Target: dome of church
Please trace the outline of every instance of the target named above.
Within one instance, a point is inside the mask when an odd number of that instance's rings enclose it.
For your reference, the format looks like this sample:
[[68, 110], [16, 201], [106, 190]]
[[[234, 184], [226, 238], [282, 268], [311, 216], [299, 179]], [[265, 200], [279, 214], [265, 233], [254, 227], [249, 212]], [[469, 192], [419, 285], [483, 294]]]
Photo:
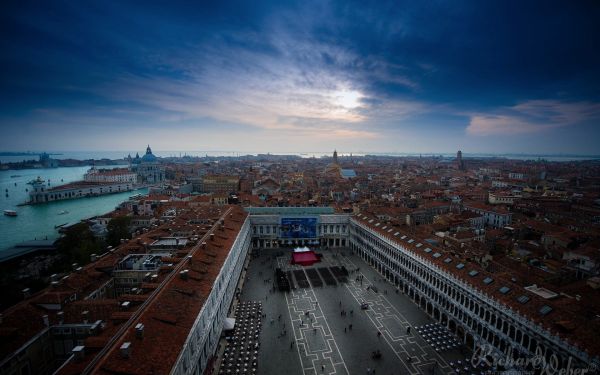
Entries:
[[157, 161], [157, 159], [155, 155], [153, 155], [151, 149], [149, 145], [148, 146], [146, 152], [146, 153], [142, 158], [142, 162], [145, 163], [153, 163]]

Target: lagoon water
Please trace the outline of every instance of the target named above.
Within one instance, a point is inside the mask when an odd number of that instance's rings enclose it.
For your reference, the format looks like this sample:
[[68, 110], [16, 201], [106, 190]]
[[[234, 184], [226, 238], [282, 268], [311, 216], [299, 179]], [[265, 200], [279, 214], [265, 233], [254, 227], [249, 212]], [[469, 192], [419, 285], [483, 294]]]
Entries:
[[[28, 200], [28, 194], [26, 190], [32, 187], [26, 183], [40, 176], [43, 180], [50, 181], [51, 187], [82, 179], [89, 167], [38, 169], [0, 171], [0, 211], [8, 209], [17, 211], [18, 217], [0, 216], [0, 252], [21, 242], [37, 239], [53, 239], [59, 237], [55, 226], [66, 223], [76, 222], [80, 220], [112, 211], [118, 204], [126, 200], [133, 195], [147, 192], [147, 189], [94, 197], [59, 201], [37, 205], [17, 206]], [[59, 214], [63, 211], [69, 212], [65, 214]]]

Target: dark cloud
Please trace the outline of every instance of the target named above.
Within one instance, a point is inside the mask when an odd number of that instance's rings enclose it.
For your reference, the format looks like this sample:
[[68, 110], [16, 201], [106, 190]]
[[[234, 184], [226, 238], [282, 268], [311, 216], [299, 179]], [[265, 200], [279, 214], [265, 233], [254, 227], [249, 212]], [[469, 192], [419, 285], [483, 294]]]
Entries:
[[[277, 131], [277, 126], [349, 130], [345, 134], [377, 137], [377, 131], [410, 130], [417, 138], [419, 123], [426, 139], [435, 131], [456, 137], [460, 128], [473, 145], [491, 134], [498, 135], [520, 124], [531, 131], [518, 136], [525, 138], [539, 129], [516, 109], [540, 102], [587, 113], [600, 102], [600, 8], [595, 2], [451, 1], [295, 1], [174, 2], [140, 1], [101, 3], [55, 1], [51, 2], [10, 2], [0, 16], [0, 88], [2, 93], [0, 128], [13, 139], [19, 136], [13, 123], [39, 122], [43, 110], [61, 114], [75, 124], [85, 111], [98, 117], [93, 123], [120, 115], [118, 124], [144, 121], [151, 128], [179, 121], [197, 122], [199, 128], [218, 127], [222, 121]], [[555, 134], [571, 129], [599, 134], [591, 116], [573, 116], [575, 122], [561, 121]], [[339, 95], [359, 96], [361, 107], [339, 107]], [[584, 117], [587, 125], [571, 126]], [[572, 151], [577, 145], [564, 145]]]

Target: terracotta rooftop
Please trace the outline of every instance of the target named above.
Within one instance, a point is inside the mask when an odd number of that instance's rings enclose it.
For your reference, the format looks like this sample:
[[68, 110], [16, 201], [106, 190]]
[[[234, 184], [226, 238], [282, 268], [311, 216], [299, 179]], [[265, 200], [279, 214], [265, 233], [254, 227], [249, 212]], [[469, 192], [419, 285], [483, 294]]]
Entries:
[[[178, 356], [194, 322], [204, 303], [223, 264], [247, 214], [238, 206], [224, 206], [222, 216], [225, 222], [224, 229], [218, 229], [218, 225], [214, 225], [213, 230], [215, 235], [211, 241], [208, 234], [190, 251], [191, 258], [184, 258], [170, 274], [165, 275], [164, 282], [151, 284], [147, 283], [142, 287], [151, 290], [146, 295], [148, 299], [143, 301], [137, 310], [113, 313], [112, 318], [124, 320], [116, 330], [100, 337], [87, 339], [94, 348], [103, 347], [100, 352], [90, 350], [83, 362], [70, 362], [61, 369], [60, 373], [67, 374], [81, 373], [87, 365], [91, 363], [92, 373], [131, 374], [169, 373]], [[119, 348], [123, 342], [131, 342], [131, 355], [127, 359], [120, 357]], [[138, 322], [145, 325], [143, 340], [137, 339], [135, 333], [135, 326]], [[189, 276], [186, 281], [178, 276], [179, 270], [189, 269]], [[202, 248], [202, 241], [206, 241], [206, 248]], [[131, 299], [144, 300], [140, 297]], [[109, 346], [102, 346], [103, 342]], [[96, 361], [91, 362], [98, 355]]]

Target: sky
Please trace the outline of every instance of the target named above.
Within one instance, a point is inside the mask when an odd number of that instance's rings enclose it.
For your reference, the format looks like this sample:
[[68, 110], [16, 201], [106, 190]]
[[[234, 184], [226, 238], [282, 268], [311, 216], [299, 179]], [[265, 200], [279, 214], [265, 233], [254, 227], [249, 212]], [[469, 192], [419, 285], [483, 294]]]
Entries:
[[468, 153], [543, 153], [600, 154], [600, 3], [593, 1], [365, 1], [162, 1], [23, 1], [4, 3], [0, 18], [0, 141], [1, 151], [41, 150], [82, 151], [143, 150], [148, 143], [155, 150], [225, 150], [247, 152], [387, 152], [438, 153], [461, 151]]

